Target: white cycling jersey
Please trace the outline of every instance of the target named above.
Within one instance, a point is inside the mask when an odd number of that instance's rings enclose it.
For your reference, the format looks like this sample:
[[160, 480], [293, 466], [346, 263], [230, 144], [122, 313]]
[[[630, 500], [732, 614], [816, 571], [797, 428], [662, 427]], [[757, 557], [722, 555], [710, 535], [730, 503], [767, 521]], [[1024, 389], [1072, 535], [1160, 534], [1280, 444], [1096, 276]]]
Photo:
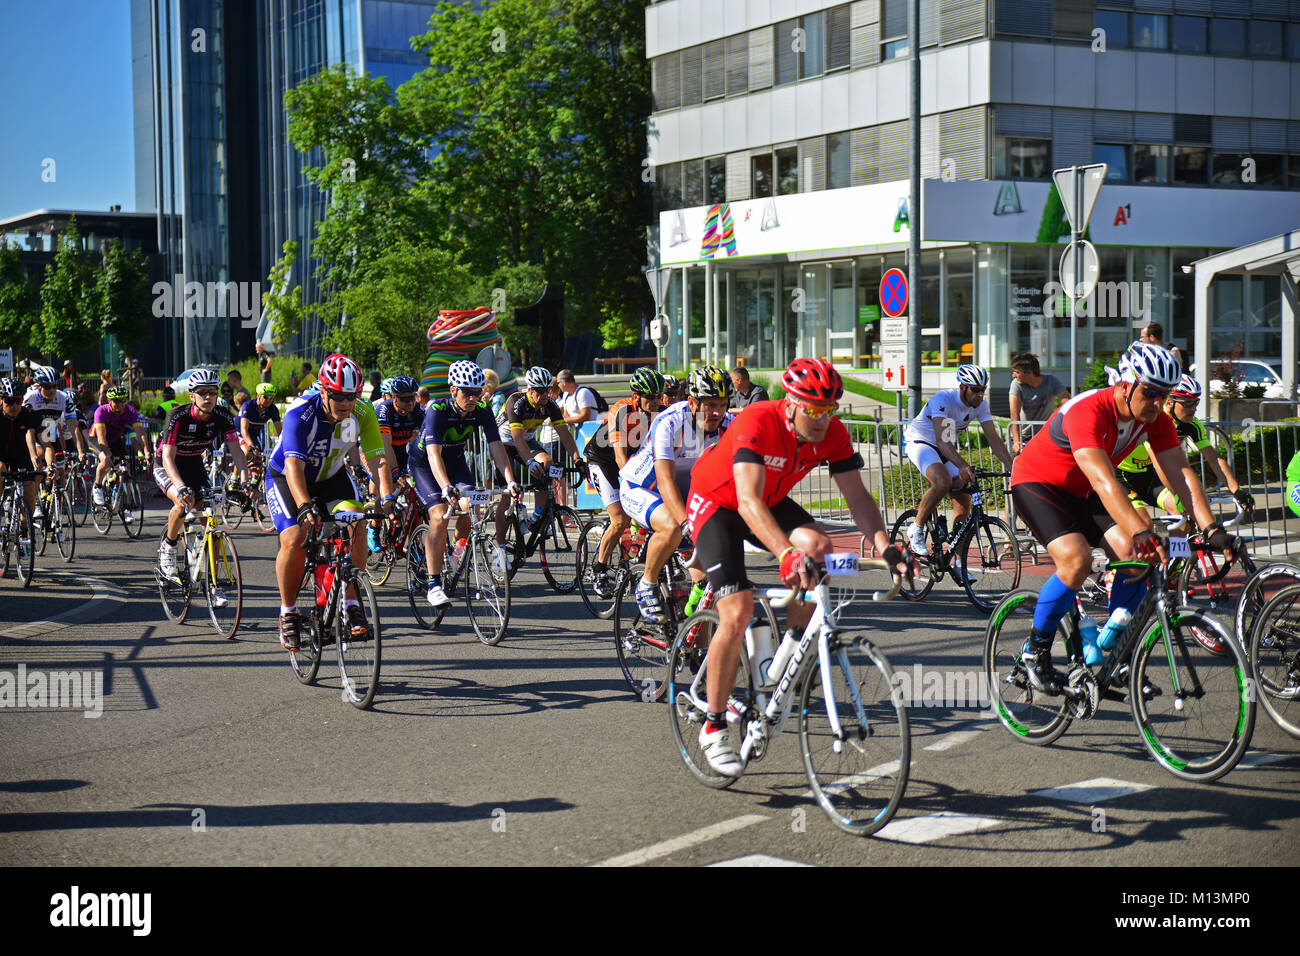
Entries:
[[689, 403], [684, 402], [670, 406], [657, 414], [650, 422], [646, 439], [640, 448], [620, 471], [620, 479], [628, 484], [653, 490], [657, 482], [655, 464], [657, 460], [674, 460], [679, 484], [703, 452], [717, 442], [734, 417], [730, 412], [724, 416], [718, 431], [710, 436], [697, 428], [694, 414], [690, 411]]
[[62, 391], [56, 391], [54, 398], [46, 401], [38, 387], [32, 386], [24, 396], [23, 404], [34, 409], [42, 421], [35, 438], [43, 444], [56, 444], [60, 432], [67, 441], [73, 438], [71, 423], [75, 416], [71, 400]]
[[975, 419], [982, 423], [993, 420], [987, 400], [982, 400], [978, 407], [972, 408], [961, 399], [961, 389], [957, 388], [938, 392], [926, 403], [919, 415], [908, 424], [904, 434], [908, 443], [917, 442], [933, 446], [936, 440], [932, 418], [948, 419], [953, 422], [953, 433], [940, 436], [949, 443], [955, 443], [956, 437]]

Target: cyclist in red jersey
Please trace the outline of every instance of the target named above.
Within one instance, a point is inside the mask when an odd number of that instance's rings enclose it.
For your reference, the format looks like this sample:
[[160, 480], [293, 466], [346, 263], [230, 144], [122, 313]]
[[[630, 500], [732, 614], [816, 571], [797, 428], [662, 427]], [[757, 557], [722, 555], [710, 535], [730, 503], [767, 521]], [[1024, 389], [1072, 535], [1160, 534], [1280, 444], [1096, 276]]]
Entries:
[[[832, 415], [844, 390], [840, 376], [827, 361], [799, 358], [784, 373], [782, 383], [788, 398], [749, 405], [735, 419], [720, 441], [702, 456], [693, 468], [688, 521], [699, 559], [717, 595], [719, 622], [708, 651], [707, 665], [708, 719], [701, 729], [700, 744], [713, 770], [736, 777], [742, 770], [736, 742], [731, 737], [725, 713], [729, 691], [733, 687], [743, 636], [753, 614], [752, 586], [745, 575], [743, 542], [747, 540], [780, 556], [780, 577], [787, 586], [809, 588], [816, 584], [816, 565], [830, 549], [832, 543], [803, 508], [786, 496], [796, 483], [816, 466], [827, 463], [858, 528], [880, 553], [906, 571], [902, 551], [890, 546], [880, 510], [859, 477], [863, 459], [853, 450], [846, 426]], [[802, 632], [812, 609], [800, 603], [789, 605], [788, 626]]]
[[[1015, 511], [1045, 547], [1057, 567], [1039, 593], [1031, 635], [1022, 658], [1031, 682], [1040, 690], [1058, 694], [1065, 678], [1053, 669], [1050, 654], [1053, 635], [1091, 569], [1093, 547], [1102, 546], [1113, 559], [1164, 560], [1164, 552], [1147, 513], [1133, 508], [1114, 468], [1143, 441], [1149, 442], [1159, 479], [1183, 501], [1189, 501], [1209, 544], [1230, 557], [1235, 541], [1213, 517], [1200, 484], [1180, 446], [1172, 420], [1162, 413], [1162, 404], [1182, 374], [1173, 356], [1162, 347], [1135, 342], [1120, 361], [1121, 382], [1080, 394], [1061, 407], [1015, 459], [1010, 484]], [[1109, 610], [1135, 611], [1146, 591], [1145, 579], [1136, 585], [1117, 575], [1111, 590]]]

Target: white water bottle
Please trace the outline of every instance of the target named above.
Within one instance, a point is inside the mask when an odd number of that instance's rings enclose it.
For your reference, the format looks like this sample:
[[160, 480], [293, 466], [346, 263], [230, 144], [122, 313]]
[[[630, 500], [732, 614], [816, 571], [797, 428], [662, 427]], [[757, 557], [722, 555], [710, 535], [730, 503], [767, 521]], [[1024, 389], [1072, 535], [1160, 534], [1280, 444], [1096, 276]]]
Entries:
[[746, 649], [758, 686], [769, 686], [772, 682], [770, 670], [774, 653], [771, 627], [765, 623], [751, 624], [745, 632]]
[[793, 630], [787, 630], [784, 635], [769, 668], [772, 682], [779, 680], [786, 667], [788, 662], [799, 642], [798, 638]]
[[1133, 616], [1127, 608], [1119, 607], [1113, 612], [1099, 633], [1097, 640], [1097, 645], [1104, 650], [1109, 650], [1116, 642], [1123, 633]]
[[203, 539], [202, 535], [197, 535], [193, 544], [186, 552], [190, 568], [198, 570], [200, 557], [202, 549]]

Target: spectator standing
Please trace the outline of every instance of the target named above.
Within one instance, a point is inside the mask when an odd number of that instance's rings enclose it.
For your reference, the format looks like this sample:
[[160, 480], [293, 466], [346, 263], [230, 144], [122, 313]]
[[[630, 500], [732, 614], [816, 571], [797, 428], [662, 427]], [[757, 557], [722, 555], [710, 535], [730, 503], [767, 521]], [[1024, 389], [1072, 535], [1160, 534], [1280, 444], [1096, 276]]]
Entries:
[[228, 403], [233, 404], [235, 393], [242, 390], [242, 373], [235, 369], [230, 369], [227, 374], [226, 380], [220, 387], [221, 396]]
[[371, 371], [369, 378], [369, 382], [370, 388], [368, 396], [368, 400], [373, 404], [378, 402], [380, 398], [380, 389], [382, 382], [382, 378], [379, 371]]
[[1017, 356], [1012, 363], [1013, 381], [1009, 389], [1011, 454], [1017, 455], [1036, 430], [1036, 426], [1019, 424], [1028, 421], [1045, 421], [1060, 403], [1068, 400], [1070, 394], [1064, 383], [1054, 375], [1042, 375], [1038, 357], [1030, 352]]
[[99, 406], [107, 404], [107, 392], [115, 383], [112, 373], [109, 369], [102, 369], [100, 375], [100, 383], [96, 405]]
[[272, 358], [263, 345], [259, 342], [255, 346], [258, 361], [259, 377], [261, 383], [270, 383], [272, 380]]
[[599, 420], [596, 396], [590, 388], [578, 386], [573, 371], [566, 369], [557, 372], [556, 383], [561, 395], [557, 401], [563, 411], [565, 423], [575, 427], [587, 422]]
[[732, 399], [730, 413], [737, 414], [747, 406], [757, 402], [770, 401], [769, 395], [764, 388], [752, 383], [748, 371], [742, 366], [738, 366], [731, 371], [731, 377], [736, 390]]
[[427, 386], [421, 386], [417, 392], [417, 398], [419, 403], [422, 408], [426, 408], [429, 404], [431, 399], [431, 394]]
[[290, 377], [290, 391], [293, 396], [299, 395], [303, 392], [311, 385], [314, 380], [311, 369], [312, 369], [311, 362], [303, 362], [300, 371], [296, 373], [292, 373]]
[[62, 376], [65, 388], [76, 389], [80, 383], [80, 377], [75, 368], [71, 360], [65, 360], [63, 368]]
[[1183, 352], [1176, 347], [1166, 344], [1163, 337], [1163, 328], [1161, 324], [1156, 322], [1150, 322], [1140, 331], [1140, 342], [1158, 345], [1170, 351], [1174, 356], [1183, 371], [1187, 371], [1187, 363]]

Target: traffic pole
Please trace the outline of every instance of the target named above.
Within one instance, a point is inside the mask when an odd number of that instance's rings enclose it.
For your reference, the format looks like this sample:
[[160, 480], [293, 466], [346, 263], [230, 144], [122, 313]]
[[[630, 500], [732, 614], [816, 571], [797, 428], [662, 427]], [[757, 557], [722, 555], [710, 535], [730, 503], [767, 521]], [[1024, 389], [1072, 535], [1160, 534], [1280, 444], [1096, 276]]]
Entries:
[[921, 328], [920, 307], [916, 292], [919, 288], [921, 247], [920, 236], [921, 143], [920, 128], [921, 101], [920, 94], [921, 71], [920, 64], [920, 0], [911, 0], [909, 7], [909, 50], [911, 73], [909, 98], [910, 102], [909, 132], [910, 136], [910, 173], [908, 223], [909, 229], [908, 274], [908, 337], [907, 368], [910, 415], [914, 418], [921, 411]]

